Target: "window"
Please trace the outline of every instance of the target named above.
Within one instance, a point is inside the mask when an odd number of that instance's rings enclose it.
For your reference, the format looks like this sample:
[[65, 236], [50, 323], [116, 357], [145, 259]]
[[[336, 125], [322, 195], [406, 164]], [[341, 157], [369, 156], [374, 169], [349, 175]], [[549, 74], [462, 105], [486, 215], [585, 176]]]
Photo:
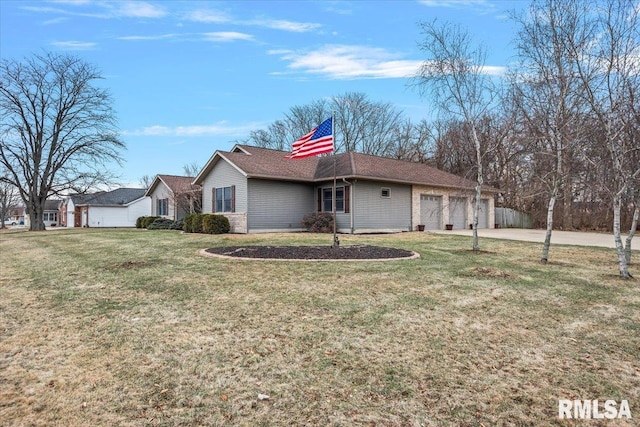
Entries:
[[164, 198], [166, 199], [158, 199], [157, 202], [157, 215], [160, 216], [167, 216], [168, 214], [168, 199]]
[[[341, 212], [348, 213], [349, 211], [348, 202], [348, 186], [345, 191], [344, 185], [340, 187], [336, 187], [336, 212]], [[321, 203], [319, 207], [319, 211], [326, 212], [333, 212], [333, 188], [332, 187], [328, 188], [324, 188], [320, 189], [321, 199]]]
[[57, 218], [58, 214], [57, 212], [44, 212], [43, 215], [43, 221], [52, 222], [57, 222]]
[[235, 186], [228, 187], [214, 188], [214, 202], [215, 212], [235, 212]]
[[391, 197], [390, 192], [391, 192], [390, 188], [382, 187], [381, 190], [381, 197], [384, 198], [389, 198]]

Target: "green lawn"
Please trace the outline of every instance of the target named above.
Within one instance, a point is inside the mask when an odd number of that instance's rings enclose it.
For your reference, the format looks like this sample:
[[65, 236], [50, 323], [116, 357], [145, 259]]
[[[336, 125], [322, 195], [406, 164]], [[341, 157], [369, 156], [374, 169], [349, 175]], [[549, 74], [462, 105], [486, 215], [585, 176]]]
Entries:
[[[480, 255], [470, 252], [471, 238], [417, 233], [377, 236], [342, 236], [342, 244], [368, 244], [397, 247], [420, 252], [421, 259], [385, 262], [304, 262], [227, 261], [199, 255], [200, 249], [221, 245], [286, 244], [331, 244], [331, 235], [298, 234], [205, 236], [166, 231], [85, 229], [64, 231], [0, 233], [0, 425], [166, 426], [227, 425], [403, 425], [572, 425], [558, 419], [558, 399], [628, 400], [633, 420], [618, 420], [610, 425], [634, 425], [640, 417], [640, 281], [619, 281], [614, 249], [552, 247], [548, 266], [538, 262], [541, 245], [484, 239]], [[636, 261], [630, 272], [640, 277]]]

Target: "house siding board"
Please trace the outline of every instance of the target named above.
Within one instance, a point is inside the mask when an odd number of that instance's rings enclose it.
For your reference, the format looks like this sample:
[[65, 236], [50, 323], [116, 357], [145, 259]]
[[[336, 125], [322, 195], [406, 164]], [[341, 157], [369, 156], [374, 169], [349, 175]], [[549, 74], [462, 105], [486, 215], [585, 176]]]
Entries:
[[[411, 227], [412, 195], [411, 186], [376, 182], [359, 181], [354, 183], [351, 196], [353, 205], [354, 225], [355, 233], [359, 230], [400, 230], [409, 231]], [[381, 197], [381, 187], [390, 188], [390, 198]], [[341, 218], [338, 218], [338, 226], [342, 228]], [[344, 218], [348, 221], [349, 215], [344, 213]]]
[[316, 203], [313, 185], [309, 184], [281, 181], [275, 181], [256, 179], [248, 179], [248, 186], [249, 190], [247, 223], [249, 231], [282, 230], [298, 230], [302, 228], [301, 221], [305, 215], [314, 212]]
[[231, 165], [224, 160], [221, 159], [204, 179], [202, 183], [203, 190], [202, 193], [202, 213], [215, 213], [213, 202], [213, 188], [228, 187], [235, 185], [235, 212], [247, 212], [248, 207], [247, 198], [247, 178]]
[[171, 192], [162, 182], [156, 186], [151, 194], [151, 211], [153, 216], [158, 216], [158, 200], [167, 199], [169, 200], [168, 215], [165, 215], [165, 217], [173, 219], [173, 214], [172, 216], [174, 206], [173, 205], [173, 197]]

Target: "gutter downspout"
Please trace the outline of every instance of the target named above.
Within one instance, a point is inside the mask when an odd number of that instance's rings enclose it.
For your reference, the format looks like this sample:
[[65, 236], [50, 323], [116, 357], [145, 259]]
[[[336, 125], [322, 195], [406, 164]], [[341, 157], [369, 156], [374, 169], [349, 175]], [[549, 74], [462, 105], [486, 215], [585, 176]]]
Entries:
[[350, 226], [351, 234], [354, 234], [354, 225], [353, 198], [353, 190], [352, 192], [353, 187], [352, 183], [351, 183], [344, 178], [342, 178], [342, 180], [345, 184], [349, 186], [350, 190], [349, 204], [350, 222]]

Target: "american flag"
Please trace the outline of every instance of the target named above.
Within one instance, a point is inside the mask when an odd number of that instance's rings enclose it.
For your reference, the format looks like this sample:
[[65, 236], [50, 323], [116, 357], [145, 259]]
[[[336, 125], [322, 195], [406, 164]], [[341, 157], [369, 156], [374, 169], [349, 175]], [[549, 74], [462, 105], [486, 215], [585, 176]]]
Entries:
[[304, 158], [331, 152], [334, 150], [334, 142], [332, 124], [332, 118], [330, 117], [305, 135], [294, 142], [292, 147], [292, 151], [286, 158], [296, 159], [297, 158]]

